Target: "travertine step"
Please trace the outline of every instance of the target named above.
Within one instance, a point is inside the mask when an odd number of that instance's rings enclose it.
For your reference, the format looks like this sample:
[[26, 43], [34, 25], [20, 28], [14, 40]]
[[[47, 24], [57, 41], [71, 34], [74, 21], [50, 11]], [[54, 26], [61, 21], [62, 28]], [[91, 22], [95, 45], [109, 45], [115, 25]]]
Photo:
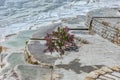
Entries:
[[1, 70], [0, 75], [2, 75], [7, 73], [12, 70], [13, 70], [14, 67], [19, 64], [25, 64], [26, 63], [24, 58], [24, 54], [22, 53], [12, 53], [8, 55], [5, 60], [5, 65]]
[[25, 57], [27, 62], [29, 63], [36, 64], [41, 64], [42, 63], [46, 65], [48, 64], [49, 65], [54, 64], [54, 63], [57, 58], [50, 55], [46, 55], [44, 52], [45, 48], [46, 49], [45, 45], [41, 44], [40, 41], [30, 41], [28, 45], [26, 47]]
[[50, 68], [46, 68], [34, 65], [18, 65], [17, 67], [16, 65], [15, 72], [17, 73], [20, 80], [51, 80], [53, 72], [52, 71]]
[[[120, 66], [117, 66], [113, 67], [105, 67], [98, 70], [93, 71], [89, 73], [87, 77], [86, 76], [85, 80], [120, 80]], [[111, 71], [110, 72], [110, 70], [111, 70]], [[101, 73], [101, 71], [102, 71], [102, 72]]]

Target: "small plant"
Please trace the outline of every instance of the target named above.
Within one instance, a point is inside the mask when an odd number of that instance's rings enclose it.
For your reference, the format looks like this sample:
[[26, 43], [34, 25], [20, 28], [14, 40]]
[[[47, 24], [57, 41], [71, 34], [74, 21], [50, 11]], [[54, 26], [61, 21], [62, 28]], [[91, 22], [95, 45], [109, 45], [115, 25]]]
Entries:
[[44, 50], [44, 52], [49, 51], [52, 55], [52, 52], [56, 51], [57, 53], [58, 51], [61, 57], [65, 52], [65, 49], [72, 46], [76, 46], [74, 39], [75, 39], [74, 35], [71, 35], [69, 32], [70, 29], [68, 27], [62, 28], [58, 27], [57, 30], [58, 31], [53, 31], [53, 32], [49, 34], [47, 32], [47, 35], [45, 37], [46, 42], [45, 46], [47, 46], [47, 49]]

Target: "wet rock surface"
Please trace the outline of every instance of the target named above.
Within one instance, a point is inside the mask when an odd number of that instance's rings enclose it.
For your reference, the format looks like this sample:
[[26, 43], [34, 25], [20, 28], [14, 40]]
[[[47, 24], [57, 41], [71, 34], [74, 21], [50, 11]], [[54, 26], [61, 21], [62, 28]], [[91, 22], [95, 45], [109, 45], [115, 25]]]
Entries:
[[51, 78], [51, 74], [54, 74], [52, 73], [50, 68], [44, 68], [39, 66], [31, 65], [18, 65], [15, 70], [16, 72], [19, 76], [20, 80], [50, 80]]
[[[4, 78], [7, 80], [11, 79], [11, 80], [16, 80], [16, 78], [14, 79], [14, 77], [12, 75], [13, 72], [12, 71], [14, 70], [14, 68], [16, 65], [19, 65], [19, 64], [25, 64], [26, 62], [25, 62], [24, 54], [23, 53], [18, 53], [16, 52], [16, 53], [15, 52], [10, 54], [5, 57], [5, 59], [3, 60], [3, 62], [6, 65], [1, 69], [1, 71], [0, 71], [0, 76], [2, 76], [0, 77], [1, 80], [4, 80]], [[13, 79], [12, 79], [13, 78]]]
[[43, 37], [48, 33], [50, 33], [59, 26], [63, 26], [62, 25], [61, 23], [56, 23], [54, 24], [49, 24], [51, 25], [41, 27], [37, 32], [32, 35], [32, 38], [39, 38]]

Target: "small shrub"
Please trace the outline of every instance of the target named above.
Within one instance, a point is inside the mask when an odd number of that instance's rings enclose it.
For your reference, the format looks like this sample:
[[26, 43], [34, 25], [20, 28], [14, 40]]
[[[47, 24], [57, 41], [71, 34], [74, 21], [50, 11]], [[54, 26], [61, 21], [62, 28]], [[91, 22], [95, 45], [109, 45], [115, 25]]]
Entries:
[[75, 39], [73, 34], [72, 36], [69, 32], [70, 29], [68, 27], [62, 28], [58, 27], [57, 30], [58, 31], [53, 31], [53, 32], [49, 34], [47, 32], [47, 35], [45, 37], [46, 42], [45, 46], [47, 46], [47, 49], [44, 50], [44, 52], [49, 51], [52, 55], [52, 52], [56, 51], [60, 53], [60, 57], [61, 56], [65, 53], [65, 49], [71, 46], [76, 46], [74, 39]]

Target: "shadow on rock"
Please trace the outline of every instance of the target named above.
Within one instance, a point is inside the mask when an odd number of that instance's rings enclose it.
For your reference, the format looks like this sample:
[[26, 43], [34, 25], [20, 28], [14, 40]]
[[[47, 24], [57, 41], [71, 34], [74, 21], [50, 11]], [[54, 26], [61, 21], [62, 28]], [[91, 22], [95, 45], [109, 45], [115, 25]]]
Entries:
[[68, 64], [63, 64], [55, 65], [59, 68], [63, 68], [67, 70], [69, 70], [70, 69], [78, 74], [82, 73], [80, 72], [84, 72], [88, 73], [92, 71], [100, 68], [104, 66], [105, 65], [97, 65], [85, 66], [81, 66], [81, 63], [79, 63], [79, 59], [76, 59], [72, 61]]

